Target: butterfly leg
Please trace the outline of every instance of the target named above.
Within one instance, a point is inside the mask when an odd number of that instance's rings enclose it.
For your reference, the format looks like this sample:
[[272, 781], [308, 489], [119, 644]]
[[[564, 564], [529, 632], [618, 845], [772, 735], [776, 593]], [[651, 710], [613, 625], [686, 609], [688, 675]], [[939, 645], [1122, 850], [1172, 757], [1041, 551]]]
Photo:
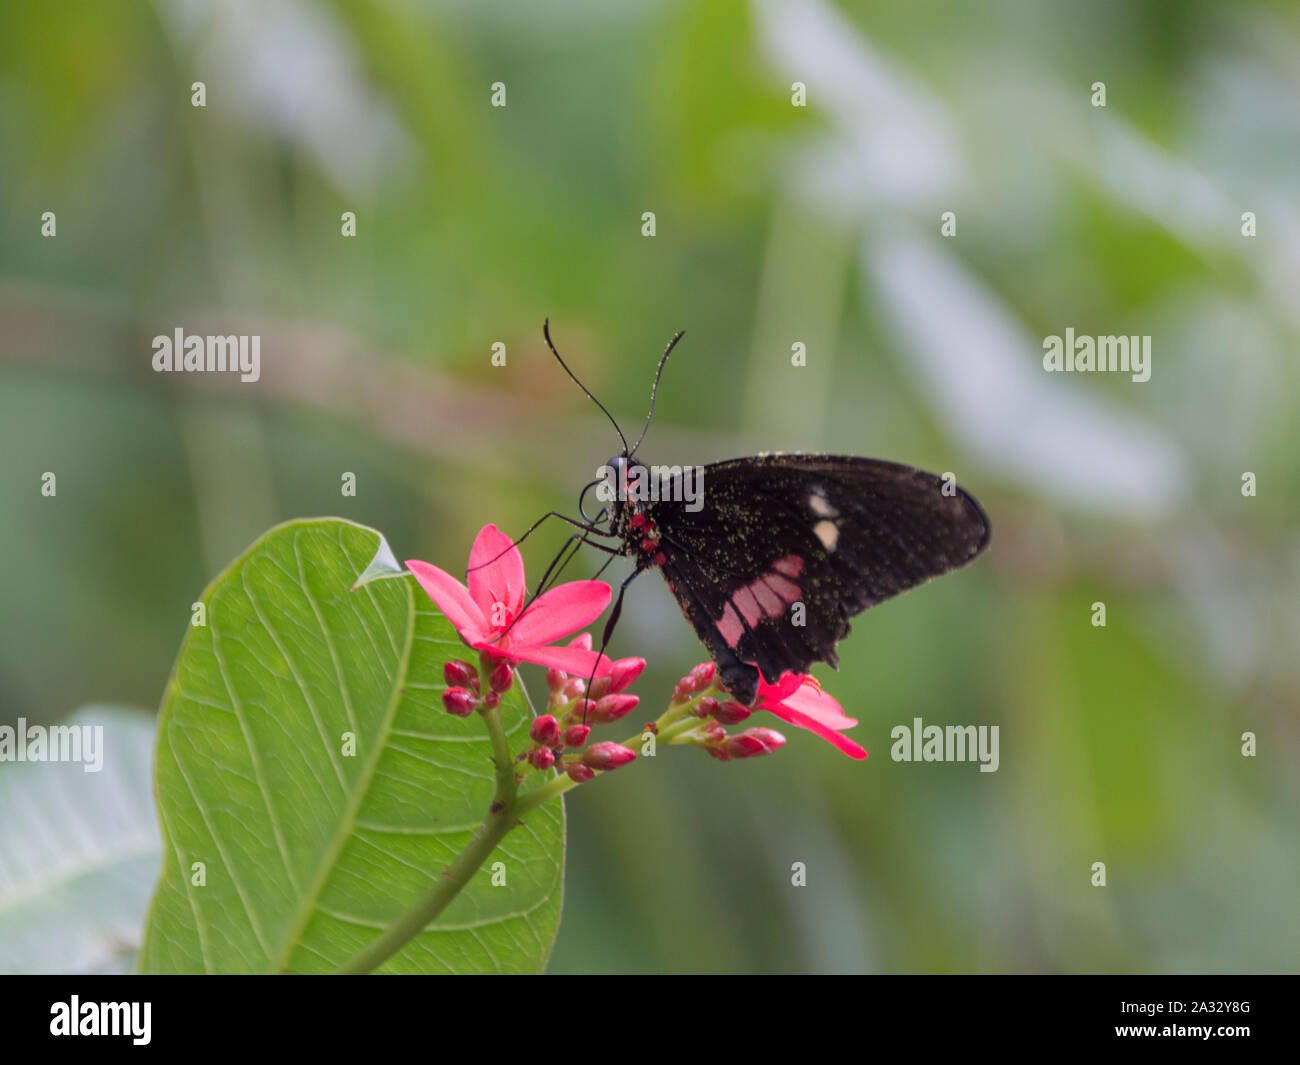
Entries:
[[[621, 583], [614, 606], [602, 632], [602, 641], [598, 652], [597, 665], [599, 662], [599, 656], [603, 655], [619, 619], [621, 614], [625, 591], [632, 581], [644, 571], [639, 566]], [[595, 665], [593, 671], [587, 682], [587, 688], [589, 692], [595, 673]], [[584, 706], [583, 724], [586, 725], [586, 707]]]
[[511, 550], [517, 548], [527, 537], [547, 520], [553, 517], [558, 518], [579, 529], [586, 533], [601, 536], [610, 536], [611, 534], [590, 523], [586, 523], [557, 511], [550, 511], [535, 522], [519, 537], [497, 555], [473, 568], [478, 569], [491, 564]]
[[590, 546], [605, 552], [611, 556], [606, 565], [621, 554], [619, 550], [608, 545], [588, 540], [591, 531], [571, 535], [553, 559], [534, 592], [517, 615], [504, 630], [495, 637], [492, 642], [497, 642], [508, 634], [516, 623], [525, 615], [530, 607], [546, 590], [548, 581], [557, 579], [583, 545]]

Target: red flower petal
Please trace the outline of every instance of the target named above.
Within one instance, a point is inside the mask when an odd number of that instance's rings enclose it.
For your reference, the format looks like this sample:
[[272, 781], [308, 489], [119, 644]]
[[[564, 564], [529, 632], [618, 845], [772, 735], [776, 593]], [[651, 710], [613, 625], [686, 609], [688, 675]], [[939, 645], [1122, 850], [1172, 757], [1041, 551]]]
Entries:
[[533, 601], [514, 625], [509, 634], [510, 643], [516, 649], [523, 645], [535, 646], [550, 643], [588, 625], [601, 615], [610, 602], [611, 592], [610, 586], [601, 581], [585, 580], [566, 583], [552, 589]]
[[806, 675], [788, 672], [781, 675], [776, 684], [768, 684], [760, 674], [758, 693], [760, 700], [770, 700], [776, 702], [782, 702], [789, 696], [800, 690], [803, 685]]
[[775, 716], [797, 726], [804, 728], [827, 741], [844, 753], [857, 760], [868, 758], [868, 752], [835, 729], [818, 718], [791, 708], [788, 703], [784, 704], [765, 704], [765, 708]]
[[406, 566], [433, 601], [455, 627], [463, 640], [471, 644], [484, 639], [489, 631], [484, 616], [466, 588], [450, 574], [426, 562], [407, 559]]
[[[494, 524], [487, 524], [480, 530], [470, 551], [467, 577], [469, 593], [487, 624], [496, 631], [500, 631], [514, 619], [523, 603], [526, 590], [523, 559], [509, 537], [499, 531]], [[499, 602], [508, 616], [503, 618], [497, 607]]]
[[[505, 656], [515, 661], [525, 661], [542, 666], [561, 670], [572, 677], [585, 681], [593, 672], [598, 677], [607, 675], [612, 667], [612, 661], [606, 656], [577, 648], [550, 646], [523, 646], [515, 645], [504, 651]], [[486, 643], [487, 648], [492, 649], [492, 645]]]
[[840, 730], [855, 726], [858, 721], [847, 717], [838, 701], [821, 689], [819, 683], [810, 675], [786, 673], [774, 685], [760, 679], [757, 705], [781, 719], [813, 732], [853, 758], [860, 760], [868, 756], [866, 750], [840, 734]]
[[841, 705], [832, 696], [821, 690], [813, 678], [806, 676], [793, 692], [778, 700], [785, 706], [820, 721], [829, 727], [841, 730], [856, 726], [859, 721], [847, 717]]

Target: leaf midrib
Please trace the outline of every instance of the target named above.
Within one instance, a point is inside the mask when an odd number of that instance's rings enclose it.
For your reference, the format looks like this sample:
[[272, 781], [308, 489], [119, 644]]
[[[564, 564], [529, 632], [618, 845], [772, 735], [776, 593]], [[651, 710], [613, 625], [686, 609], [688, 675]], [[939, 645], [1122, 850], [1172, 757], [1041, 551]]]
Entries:
[[[300, 942], [302, 934], [313, 913], [343, 849], [354, 830], [358, 810], [369, 789], [379, 762], [388, 747], [386, 741], [402, 698], [403, 684], [409, 665], [415, 627], [415, 601], [410, 581], [402, 577], [401, 582], [406, 595], [407, 619], [405, 640], [394, 674], [389, 701], [372, 749], [350, 794], [336, 831], [324, 853], [314, 880], [299, 901], [295, 914], [285, 933], [281, 949], [269, 962], [268, 973], [282, 973]], [[374, 596], [367, 587], [367, 594], [374, 605]]]

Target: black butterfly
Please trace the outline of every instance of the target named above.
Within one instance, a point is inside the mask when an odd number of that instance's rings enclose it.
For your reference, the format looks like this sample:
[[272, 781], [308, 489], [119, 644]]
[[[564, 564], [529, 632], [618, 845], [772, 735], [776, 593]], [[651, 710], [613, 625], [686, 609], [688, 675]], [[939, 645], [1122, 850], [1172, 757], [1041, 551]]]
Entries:
[[[804, 672], [815, 660], [837, 666], [836, 643], [850, 632], [849, 619], [874, 605], [970, 562], [988, 546], [989, 522], [976, 500], [948, 479], [901, 464], [866, 458], [811, 454], [766, 454], [688, 469], [654, 470], [634, 457], [652, 420], [660, 375], [680, 333], [671, 341], [658, 366], [647, 427], [631, 449], [620, 431], [624, 451], [607, 462], [602, 478], [587, 485], [578, 504], [583, 521], [555, 514], [581, 529], [551, 564], [538, 592], [584, 543], [635, 560], [635, 570], [624, 582], [603, 634], [602, 651], [617, 622], [627, 584], [646, 569], [660, 569], [681, 608], [719, 668], [723, 684], [744, 704], [755, 700], [760, 673], [771, 684], [787, 671]], [[605, 505], [593, 518], [584, 509], [585, 494], [594, 487]], [[543, 331], [554, 355], [583, 390], [605, 411], [563, 362], [550, 340], [548, 324]]]

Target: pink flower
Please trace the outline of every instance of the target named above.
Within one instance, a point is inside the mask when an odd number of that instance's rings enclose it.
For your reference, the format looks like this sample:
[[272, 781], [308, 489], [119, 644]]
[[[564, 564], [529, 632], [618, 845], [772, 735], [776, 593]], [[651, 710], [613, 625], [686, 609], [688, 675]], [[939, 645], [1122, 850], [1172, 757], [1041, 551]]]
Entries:
[[839, 733], [858, 724], [857, 720], [848, 718], [839, 703], [828, 694], [822, 691], [816, 679], [809, 675], [786, 673], [773, 685], [760, 678], [756, 708], [767, 710], [782, 720], [811, 731], [854, 759], [860, 760], [868, 757], [868, 751]]
[[512, 662], [526, 661], [584, 677], [609, 673], [610, 659], [582, 646], [555, 647], [550, 644], [593, 622], [607, 608], [612, 594], [609, 585], [601, 581], [583, 580], [557, 585], [523, 609], [526, 590], [522, 557], [511, 541], [492, 524], [482, 527], [469, 554], [467, 586], [437, 567], [419, 560], [408, 560], [406, 564], [411, 573], [469, 646]]

